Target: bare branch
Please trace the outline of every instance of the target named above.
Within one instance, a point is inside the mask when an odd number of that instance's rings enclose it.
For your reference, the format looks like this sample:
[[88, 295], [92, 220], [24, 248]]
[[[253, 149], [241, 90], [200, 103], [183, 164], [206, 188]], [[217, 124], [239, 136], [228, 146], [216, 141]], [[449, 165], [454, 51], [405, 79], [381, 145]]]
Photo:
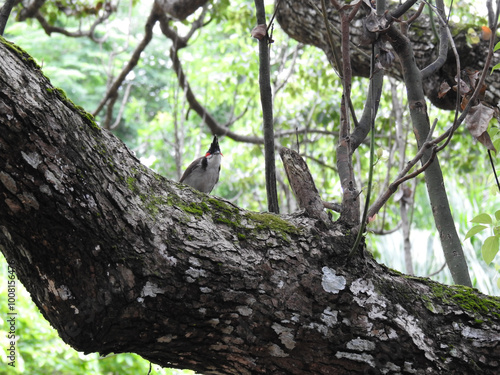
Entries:
[[[426, 170], [432, 162], [437, 151], [435, 144], [435, 140], [432, 142], [429, 137], [423, 144], [413, 159], [407, 163], [403, 169], [399, 172], [394, 182], [390, 184], [384, 193], [382, 193], [368, 210], [368, 217], [374, 216], [385, 204], [388, 200], [396, 191], [399, 186], [404, 182], [417, 176]], [[421, 159], [427, 153], [428, 149], [432, 149], [430, 157], [421, 167], [410, 174], [408, 173]], [[432, 135], [434, 129], [437, 123], [437, 118], [433, 124], [432, 130], [428, 134]]]
[[122, 99], [118, 114], [114, 122], [110, 125], [109, 129], [111, 130], [116, 129], [119, 125], [120, 122], [123, 115], [124, 110], [128, 101], [128, 100], [132, 86], [132, 82], [129, 82], [125, 88], [125, 92]]
[[179, 36], [175, 31], [170, 28], [168, 23], [170, 20], [165, 14], [161, 14], [159, 17], [160, 28], [165, 36], [173, 41], [173, 44], [170, 49], [170, 55], [173, 65], [173, 69], [177, 76], [179, 84], [185, 94], [190, 107], [193, 109], [209, 128], [213, 134], [220, 135], [224, 135], [236, 141], [254, 144], [263, 144], [264, 142], [263, 137], [241, 135], [229, 130], [228, 128], [220, 124], [197, 99], [190, 86], [181, 64], [178, 54], [179, 49], [187, 46], [187, 40]]
[[41, 14], [40, 11], [36, 13], [35, 17], [39, 22], [42, 27], [47, 34], [50, 35], [53, 33], [59, 33], [66, 36], [78, 38], [79, 37], [88, 37], [92, 40], [97, 43], [101, 43], [105, 41], [107, 37], [99, 38], [95, 37], [95, 30], [97, 26], [101, 24], [110, 17], [113, 12], [112, 8], [109, 8], [104, 14], [97, 19], [95, 21], [92, 25], [89, 30], [85, 31], [80, 30], [76, 31], [70, 31], [63, 28], [51, 25]]
[[153, 7], [145, 25], [145, 33], [143, 39], [136, 48], [127, 64], [109, 88], [106, 94], [92, 114], [96, 117], [107, 102], [117, 93], [127, 76], [135, 67], [139, 61], [141, 54], [150, 42], [153, 35], [152, 31], [155, 24], [158, 20], [158, 15], [157, 13], [159, 9], [154, 4]]
[[28, 7], [23, 8], [19, 13], [18, 18], [19, 21], [25, 21], [26, 19], [35, 17], [35, 16], [41, 7], [42, 7], [46, 0], [35, 0], [29, 4]]
[[[449, 26], [440, 22], [439, 35], [439, 54], [436, 60], [421, 71], [422, 77], [424, 79], [433, 74], [439, 69], [443, 66], [446, 61], [448, 52], [448, 48], [449, 36], [450, 32], [448, 27]], [[443, 0], [437, 0], [437, 8], [433, 11], [437, 12], [440, 19], [444, 19], [444, 5]], [[430, 8], [432, 13], [431, 4], [427, 3]]]

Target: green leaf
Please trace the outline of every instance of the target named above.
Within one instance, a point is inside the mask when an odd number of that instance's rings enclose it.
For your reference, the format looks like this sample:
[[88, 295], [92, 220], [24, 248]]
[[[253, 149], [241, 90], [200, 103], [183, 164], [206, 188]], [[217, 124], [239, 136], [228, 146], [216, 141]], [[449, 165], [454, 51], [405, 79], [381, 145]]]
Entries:
[[490, 215], [485, 213], [481, 213], [473, 218], [471, 221], [471, 222], [475, 223], [488, 224], [492, 224], [492, 219]]
[[500, 210], [498, 210], [495, 212], [495, 216], [496, 220], [500, 220]]
[[494, 49], [494, 53], [495, 52], [500, 49], [500, 42], [499, 42], [495, 45]]
[[494, 72], [495, 70], [500, 69], [500, 63], [496, 64], [495, 66], [493, 66], [490, 74]]
[[482, 254], [483, 258], [486, 263], [486, 264], [490, 264], [491, 262], [499, 251], [499, 237], [495, 236], [489, 236], [484, 242], [482, 248]]
[[467, 233], [464, 239], [465, 240], [473, 236], [478, 233], [487, 228], [487, 226], [481, 225], [477, 225], [473, 227], [467, 232]]

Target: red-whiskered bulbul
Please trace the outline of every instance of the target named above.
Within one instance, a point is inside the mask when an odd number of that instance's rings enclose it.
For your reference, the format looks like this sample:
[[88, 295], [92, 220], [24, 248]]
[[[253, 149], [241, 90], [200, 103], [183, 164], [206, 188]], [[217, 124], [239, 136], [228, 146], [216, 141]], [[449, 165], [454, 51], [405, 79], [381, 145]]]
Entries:
[[222, 155], [218, 143], [217, 136], [214, 136], [213, 141], [205, 156], [195, 159], [187, 168], [183, 174], [179, 182], [186, 184], [202, 192], [209, 194], [217, 182], [218, 182]]

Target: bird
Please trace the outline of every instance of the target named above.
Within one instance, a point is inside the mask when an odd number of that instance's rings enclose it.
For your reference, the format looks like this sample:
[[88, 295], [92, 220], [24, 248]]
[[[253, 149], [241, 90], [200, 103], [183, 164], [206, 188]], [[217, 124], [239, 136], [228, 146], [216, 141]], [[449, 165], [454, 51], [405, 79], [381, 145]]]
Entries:
[[210, 194], [218, 180], [221, 167], [221, 160], [223, 155], [219, 146], [217, 136], [214, 136], [213, 140], [208, 150], [205, 155], [194, 160], [187, 168], [180, 179], [179, 182], [186, 184], [204, 193]]

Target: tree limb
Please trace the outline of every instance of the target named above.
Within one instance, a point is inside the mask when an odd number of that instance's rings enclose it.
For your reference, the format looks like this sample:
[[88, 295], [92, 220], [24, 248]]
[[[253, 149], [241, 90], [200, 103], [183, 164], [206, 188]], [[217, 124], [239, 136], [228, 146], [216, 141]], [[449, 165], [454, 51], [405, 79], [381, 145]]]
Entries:
[[158, 9], [154, 4], [145, 25], [145, 33], [143, 39], [136, 48], [133, 53], [126, 66], [122, 70], [107, 91], [106, 96], [102, 99], [93, 113], [94, 116], [97, 116], [106, 104], [113, 96], [117, 96], [118, 91], [129, 73], [132, 71], [139, 62], [140, 56], [152, 39], [153, 35], [152, 31], [155, 24], [158, 20]]

